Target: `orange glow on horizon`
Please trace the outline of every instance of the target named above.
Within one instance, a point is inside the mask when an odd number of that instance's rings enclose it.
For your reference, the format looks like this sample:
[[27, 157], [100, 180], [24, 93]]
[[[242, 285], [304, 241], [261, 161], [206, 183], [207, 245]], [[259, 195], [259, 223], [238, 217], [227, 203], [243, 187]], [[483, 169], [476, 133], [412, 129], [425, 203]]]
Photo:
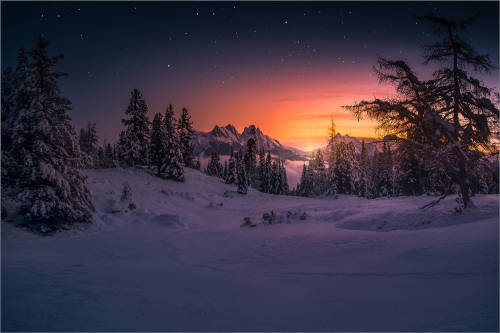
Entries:
[[[197, 100], [186, 106], [192, 112], [195, 129], [209, 131], [216, 125], [223, 126], [231, 122], [241, 133], [246, 126], [253, 124], [260, 128], [264, 133], [278, 140], [282, 143], [306, 150], [316, 149], [327, 144], [327, 129], [333, 116], [339, 134], [360, 137], [376, 137], [375, 128], [377, 124], [369, 120], [357, 121], [352, 114], [342, 108], [343, 105], [351, 105], [364, 99], [390, 96], [395, 91], [393, 87], [379, 84], [370, 67], [353, 73], [353, 70], [311, 70], [301, 75], [292, 71], [272, 70], [266, 73], [264, 68], [257, 68], [252, 71], [247, 71], [232, 81], [216, 87], [200, 80], [190, 82], [189, 96], [197, 96]], [[193, 99], [181, 96], [180, 102]]]

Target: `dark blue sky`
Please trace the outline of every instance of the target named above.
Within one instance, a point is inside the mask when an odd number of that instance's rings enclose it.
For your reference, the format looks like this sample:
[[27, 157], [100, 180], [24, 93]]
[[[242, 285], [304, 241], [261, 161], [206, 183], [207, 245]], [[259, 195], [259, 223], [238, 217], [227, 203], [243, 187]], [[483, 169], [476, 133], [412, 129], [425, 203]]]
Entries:
[[[143, 91], [152, 114], [163, 110], [169, 102], [179, 109], [183, 106], [190, 108], [197, 128], [207, 130], [217, 123], [233, 122], [239, 129], [252, 122], [266, 128], [266, 111], [276, 118], [269, 108], [271, 96], [284, 99], [314, 94], [315, 82], [324, 89], [339, 82], [352, 89], [354, 95], [375, 85], [376, 80], [369, 75], [378, 55], [405, 59], [419, 68], [421, 63], [419, 44], [434, 40], [431, 27], [412, 18], [412, 14], [429, 14], [444, 15], [450, 18], [462, 18], [478, 13], [479, 19], [466, 34], [478, 51], [489, 54], [497, 66], [499, 33], [498, 2], [292, 2], [221, 2], [217, 3], [167, 2], [69, 2], [35, 3], [2, 1], [2, 68], [14, 65], [19, 47], [32, 48], [39, 34], [43, 34], [51, 43], [51, 52], [65, 54], [59, 68], [70, 74], [60, 82], [64, 92], [73, 102], [72, 116], [78, 129], [88, 120], [97, 121], [99, 131], [106, 134], [108, 140], [114, 141], [121, 127], [120, 120], [126, 107], [130, 89], [137, 87]], [[498, 86], [498, 74], [483, 77], [488, 84]], [[283, 130], [268, 126], [268, 131], [287, 140]], [[360, 82], [359, 77], [366, 77], [366, 82]], [[311, 111], [302, 108], [302, 113]]]

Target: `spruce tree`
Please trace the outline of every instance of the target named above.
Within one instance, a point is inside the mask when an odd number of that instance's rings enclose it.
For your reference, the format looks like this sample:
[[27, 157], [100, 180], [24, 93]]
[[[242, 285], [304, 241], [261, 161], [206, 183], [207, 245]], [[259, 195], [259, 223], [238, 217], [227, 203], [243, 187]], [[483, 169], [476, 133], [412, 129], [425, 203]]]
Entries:
[[192, 126], [191, 116], [189, 114], [187, 109], [183, 107], [181, 114], [178, 124], [178, 130], [180, 149], [182, 154], [184, 166], [192, 168], [194, 167], [194, 145], [192, 141], [194, 134], [194, 130]]
[[24, 96], [18, 96], [25, 103], [21, 113], [19, 125], [16, 129], [12, 144], [16, 152], [15, 157], [20, 180], [21, 190], [19, 197], [21, 201], [20, 213], [26, 217], [26, 224], [31, 228], [43, 233], [59, 230], [63, 225], [78, 222], [91, 222], [93, 207], [89, 192], [85, 185], [86, 177], [81, 174], [78, 168], [80, 154], [75, 131], [67, 112], [71, 110], [71, 102], [61, 94], [58, 84], [58, 79], [66, 74], [53, 70], [62, 55], [51, 57], [48, 53], [48, 47], [49, 43], [40, 37], [35, 48], [29, 52], [28, 72], [26, 76], [28, 82], [22, 83], [31, 87]]
[[18, 113], [16, 101], [17, 97], [15, 72], [9, 67], [2, 75], [1, 94], [1, 159], [2, 168], [1, 172], [2, 192], [2, 196], [5, 192], [6, 187], [10, 187], [15, 183], [16, 173], [16, 167], [12, 155], [12, 144], [14, 129], [18, 120]]
[[178, 132], [176, 131], [174, 113], [172, 105], [169, 105], [165, 111], [164, 122], [165, 152], [160, 170], [161, 173], [165, 175], [168, 179], [172, 179], [178, 181], [184, 181], [184, 174], [182, 156], [179, 146]]
[[236, 169], [236, 163], [235, 159], [234, 154], [232, 151], [228, 162], [228, 174], [226, 178], [226, 182], [227, 184], [231, 184], [236, 183], [237, 176]]
[[115, 167], [115, 160], [113, 148], [111, 144], [107, 143], [105, 146], [104, 152], [106, 164], [106, 166], [104, 167], [108, 168]]
[[98, 163], [98, 158], [99, 140], [97, 135], [96, 126], [96, 122], [88, 122], [86, 128], [83, 128], [80, 130], [79, 143], [82, 159], [82, 163], [83, 167], [88, 168], [95, 168]]
[[2, 195], [8, 190], [13, 188], [14, 185], [19, 182], [19, 175], [16, 164], [15, 157], [16, 153], [13, 148], [13, 141], [20, 122], [20, 117], [23, 111], [29, 108], [32, 101], [33, 83], [30, 77], [30, 70], [28, 60], [28, 55], [25, 49], [21, 48], [18, 53], [17, 64], [14, 72], [10, 67], [2, 74], [1, 95], [1, 153], [2, 157], [1, 161], [2, 167]]
[[217, 152], [212, 152], [211, 154], [211, 158], [207, 166], [205, 171], [209, 176], [220, 177], [222, 178], [223, 174], [223, 167], [220, 161], [220, 158]]
[[236, 183], [237, 187], [237, 192], [241, 194], [246, 194], [248, 190], [247, 185], [247, 178], [244, 164], [241, 157], [237, 161], [237, 166], [236, 164], [237, 172], [237, 179]]
[[284, 161], [281, 161], [280, 164], [280, 181], [281, 185], [280, 194], [288, 194], [289, 192], [289, 188], [287, 179], [287, 175]]
[[165, 143], [165, 139], [164, 122], [163, 117], [161, 113], [156, 113], [152, 123], [151, 137], [150, 146], [150, 161], [151, 165], [155, 168], [158, 175], [160, 174], [161, 168], [163, 164], [164, 155], [166, 154]]
[[335, 153], [335, 164], [333, 169], [335, 181], [335, 186], [338, 193], [347, 194], [352, 194], [354, 191], [354, 179], [353, 174], [355, 159], [355, 152], [354, 147], [352, 142], [348, 143], [342, 142], [338, 142], [335, 146], [334, 155]]
[[228, 161], [226, 161], [228, 160], [224, 161], [224, 166], [223, 170], [222, 179], [224, 179], [224, 181], [227, 181], [228, 175]]
[[362, 144], [360, 153], [359, 158], [359, 176], [358, 195], [362, 197], [368, 197], [368, 190], [369, 182], [368, 178], [369, 172], [369, 158], [365, 144], [365, 140], [362, 140]]
[[122, 123], [126, 126], [125, 130], [120, 134], [119, 148], [120, 154], [120, 159], [126, 166], [149, 165], [149, 149], [150, 127], [150, 123], [147, 116], [148, 109], [142, 94], [138, 89], [134, 89], [131, 93], [129, 104], [125, 113], [129, 118], [122, 119]]
[[257, 179], [257, 162], [256, 158], [257, 150], [255, 139], [251, 138], [247, 140], [246, 149], [244, 158], [244, 162], [245, 170], [247, 177], [248, 184], [256, 185]]

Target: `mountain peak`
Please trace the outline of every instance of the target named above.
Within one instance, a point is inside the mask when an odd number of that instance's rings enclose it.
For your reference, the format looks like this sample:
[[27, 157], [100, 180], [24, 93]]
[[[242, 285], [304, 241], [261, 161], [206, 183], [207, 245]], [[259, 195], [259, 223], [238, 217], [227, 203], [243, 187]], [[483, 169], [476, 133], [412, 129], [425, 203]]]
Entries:
[[263, 134], [259, 128], [252, 124], [247, 127], [246, 126], [242, 134], [244, 136], [249, 136], [247, 135], [255, 136], [259, 136], [263, 135]]
[[239, 135], [239, 134], [236, 129], [232, 124], [227, 124], [225, 127], [226, 129], [235, 135]]

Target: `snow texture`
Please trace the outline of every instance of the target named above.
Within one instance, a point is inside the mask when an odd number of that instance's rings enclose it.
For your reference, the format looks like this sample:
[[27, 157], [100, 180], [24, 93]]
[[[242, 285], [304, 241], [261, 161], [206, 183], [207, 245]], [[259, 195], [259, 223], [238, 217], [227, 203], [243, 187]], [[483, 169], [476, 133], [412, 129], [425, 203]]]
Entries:
[[[139, 169], [86, 170], [96, 212], [93, 224], [47, 237], [37, 236], [2, 220], [2, 330], [7, 331], [485, 331], [499, 331], [498, 282], [498, 195], [473, 196], [475, 207], [458, 216], [453, 213], [454, 197], [449, 197], [433, 208], [423, 211], [419, 207], [434, 199], [428, 196], [369, 200], [352, 196], [315, 199], [261, 193], [249, 187], [247, 195], [237, 194], [235, 186], [186, 168], [186, 183], [180, 183], [154, 177]], [[121, 201], [125, 179], [132, 195]], [[6, 203], [9, 220], [16, 220], [11, 203]], [[247, 221], [256, 227], [239, 227]], [[132, 199], [136, 209], [127, 209]]]

